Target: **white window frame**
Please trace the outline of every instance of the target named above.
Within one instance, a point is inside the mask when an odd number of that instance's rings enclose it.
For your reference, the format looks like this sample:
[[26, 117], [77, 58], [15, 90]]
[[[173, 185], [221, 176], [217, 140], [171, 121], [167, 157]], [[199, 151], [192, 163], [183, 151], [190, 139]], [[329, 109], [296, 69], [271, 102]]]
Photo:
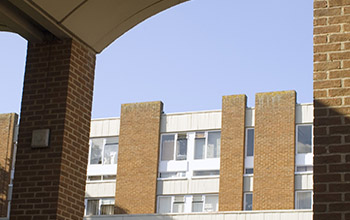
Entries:
[[[88, 165], [94, 166], [99, 165], [99, 166], [108, 165], [117, 165], [115, 164], [106, 164], [102, 163], [104, 162], [104, 156], [105, 146], [107, 141], [105, 140], [108, 138], [118, 138], [118, 148], [116, 157], [117, 156], [118, 158], [119, 146], [119, 136], [110, 136], [106, 137], [94, 137], [89, 139], [89, 154]], [[92, 140], [95, 139], [103, 139], [103, 144], [101, 154], [101, 160], [102, 160], [101, 164], [91, 164], [91, 156], [92, 150], [91, 145], [92, 147]]]
[[[188, 149], [189, 151], [188, 141], [189, 137], [188, 136], [188, 132], [180, 132], [178, 133], [165, 133], [161, 134], [160, 147], [159, 161], [184, 161], [188, 160]], [[162, 148], [163, 140], [163, 136], [165, 136], [166, 135], [174, 135], [174, 146], [173, 159], [171, 160], [162, 160], [162, 153], [163, 149]], [[186, 134], [187, 145], [186, 160], [177, 160], [176, 157], [177, 146], [178, 134]]]
[[246, 195], [251, 194], [252, 196], [252, 207], [253, 205], [253, 192], [244, 192], [243, 197], [244, 197], [243, 201], [244, 199], [243, 204], [243, 210], [246, 211], [251, 211], [254, 209], [250, 210], [246, 210], [245, 208], [246, 200]]
[[[175, 180], [183, 179], [187, 179], [187, 176], [186, 176], [187, 171], [165, 171], [161, 172], [158, 172], [158, 176], [157, 180], [172, 180], [177, 179]], [[183, 176], [178, 176], [178, 175], [174, 177], [161, 177], [161, 173], [184, 173], [185, 175]]]
[[[92, 183], [105, 182], [115, 182], [116, 180], [116, 178], [112, 179], [108, 179], [106, 180], [105, 181], [104, 176], [117, 176], [114, 174], [109, 175], [103, 174], [105, 175], [88, 175], [87, 178], [86, 182], [88, 183]], [[99, 180], [89, 180], [89, 176], [99, 176], [102, 178]]]
[[[296, 125], [295, 140], [295, 150], [296, 154], [304, 155], [307, 154], [313, 154], [314, 152], [313, 146], [314, 146], [313, 140], [314, 138], [313, 124], [308, 124], [310, 123], [306, 124], [307, 123], [303, 124], [298, 124]], [[298, 153], [298, 132], [299, 134], [298, 129], [299, 127], [303, 127], [301, 126], [311, 126], [311, 152], [307, 153]]]
[[[85, 198], [84, 205], [85, 205], [84, 216], [101, 216], [101, 207], [103, 204], [102, 205], [102, 200], [106, 200], [109, 199], [111, 200], [115, 198], [113, 197], [104, 198], [98, 197], [91, 197], [89, 198]], [[96, 215], [87, 215], [87, 210], [88, 200], [99, 200], [98, 207], [98, 214]], [[115, 205], [115, 200], [114, 203], [113, 205]]]
[[[295, 209], [300, 210], [312, 210], [313, 208], [313, 190], [296, 190], [295, 193]], [[309, 209], [301, 209], [297, 207], [298, 201], [298, 193], [303, 193], [301, 192], [306, 192], [311, 193], [311, 202], [310, 200], [311, 204], [311, 208]]]
[[254, 149], [255, 151], [255, 147], [254, 145], [253, 156], [249, 156], [247, 155], [248, 141], [248, 130], [254, 130], [254, 142], [253, 142], [255, 146], [255, 128], [253, 127], [246, 127], [245, 130], [245, 157], [254, 157], [255, 154]]
[[313, 172], [313, 170], [311, 171], [297, 171], [297, 168], [300, 167], [306, 166], [307, 167], [312, 167], [313, 168], [313, 165], [296, 165], [295, 168], [295, 174], [312, 174]]
[[[200, 160], [215, 159], [220, 158], [220, 154], [218, 157], [214, 158], [209, 158], [207, 157], [208, 145], [209, 133], [214, 132], [220, 132], [220, 143], [221, 141], [221, 130], [208, 130], [210, 131], [206, 130], [208, 131], [195, 131], [195, 136], [197, 132], [200, 133], [198, 132], [203, 132], [205, 137], [204, 154], [204, 158], [200, 159], [196, 159], [194, 158], [195, 156], [195, 146], [196, 138], [194, 139], [193, 154], [193, 160]], [[221, 142], [220, 144], [220, 149], [221, 147]], [[221, 153], [221, 148], [220, 151]]]

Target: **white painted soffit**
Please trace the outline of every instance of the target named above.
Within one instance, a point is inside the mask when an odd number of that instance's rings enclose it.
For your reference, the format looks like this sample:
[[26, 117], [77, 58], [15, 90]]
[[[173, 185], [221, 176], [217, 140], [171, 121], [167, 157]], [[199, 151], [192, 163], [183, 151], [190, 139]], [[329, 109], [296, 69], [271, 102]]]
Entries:
[[8, 0], [14, 5], [30, 17], [39, 24], [57, 37], [62, 38], [69, 37], [77, 39], [83, 42], [99, 53], [120, 36], [144, 20], [164, 10], [188, 0]]

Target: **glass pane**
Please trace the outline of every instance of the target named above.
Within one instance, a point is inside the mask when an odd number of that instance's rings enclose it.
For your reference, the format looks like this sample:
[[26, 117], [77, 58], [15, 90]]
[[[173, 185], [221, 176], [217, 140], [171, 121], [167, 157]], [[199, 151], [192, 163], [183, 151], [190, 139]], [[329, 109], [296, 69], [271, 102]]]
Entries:
[[207, 154], [207, 158], [218, 158], [220, 155], [220, 148], [221, 136], [221, 132], [208, 132], [208, 139]]
[[306, 126], [298, 126], [298, 132], [297, 149], [297, 153], [311, 153], [312, 151], [312, 145], [311, 147], [312, 141], [312, 126], [310, 125]]
[[205, 138], [196, 138], [195, 140], [195, 144], [194, 159], [204, 159], [205, 149]]
[[186, 172], [182, 171], [178, 171], [180, 172], [161, 172], [159, 177], [162, 178], [171, 178], [184, 177], [186, 176]]
[[118, 144], [107, 144], [105, 145], [104, 154], [104, 164], [117, 164], [118, 150]]
[[101, 180], [101, 176], [88, 176], [88, 181], [100, 181]]
[[173, 208], [173, 213], [183, 213], [184, 211], [184, 203], [182, 202], [177, 202], [175, 203], [174, 201]]
[[297, 192], [297, 200], [296, 209], [311, 209], [311, 199], [312, 193], [310, 192]]
[[201, 171], [193, 171], [193, 176], [213, 176], [220, 175], [220, 171], [218, 170], [203, 170]]
[[161, 160], [173, 160], [174, 150], [174, 135], [163, 135], [162, 138], [162, 147]]
[[178, 135], [176, 151], [176, 160], [186, 160], [187, 158], [187, 141], [186, 136], [182, 136]]
[[247, 149], [247, 153], [246, 151], [247, 155], [245, 156], [254, 156], [254, 129], [247, 129], [247, 144], [246, 142]]
[[159, 201], [158, 208], [158, 213], [171, 213], [171, 197], [159, 197], [158, 203]]
[[205, 202], [204, 211], [207, 212], [214, 212], [218, 211], [218, 195], [212, 195], [210, 196], [206, 196], [205, 198]]
[[253, 168], [246, 168], [245, 170], [245, 174], [253, 174]]
[[103, 180], [116, 180], [116, 175], [104, 175], [103, 178]]
[[88, 200], [87, 205], [86, 215], [98, 215], [99, 204], [99, 200]]
[[297, 172], [312, 172], [313, 170], [313, 166], [297, 166]]
[[245, 200], [244, 205], [244, 210], [252, 210], [253, 194], [251, 193], [245, 193], [244, 196], [244, 202]]
[[100, 138], [96, 139], [92, 139], [91, 142], [91, 149], [90, 164], [102, 164], [102, 155], [103, 143], [104, 139], [103, 138]]
[[101, 215], [113, 215], [114, 213], [114, 205], [101, 205]]
[[195, 201], [197, 202], [192, 202], [192, 212], [203, 212], [203, 202], [201, 202]]

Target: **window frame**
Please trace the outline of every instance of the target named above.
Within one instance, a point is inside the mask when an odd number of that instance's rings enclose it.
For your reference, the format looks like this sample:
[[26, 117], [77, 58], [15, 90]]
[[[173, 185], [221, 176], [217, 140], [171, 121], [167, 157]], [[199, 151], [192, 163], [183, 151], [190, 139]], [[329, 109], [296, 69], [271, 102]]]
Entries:
[[[207, 130], [205, 131], [195, 131], [195, 135], [198, 133], [196, 132], [200, 133], [203, 132], [204, 134], [205, 143], [204, 146], [204, 157], [200, 159], [196, 159], [195, 157], [196, 145], [196, 136], [194, 139], [193, 156], [193, 160], [195, 161], [199, 160], [216, 159], [220, 158], [221, 148], [221, 130]], [[219, 153], [218, 157], [208, 158], [207, 153], [208, 155], [208, 149], [209, 133], [213, 133], [215, 132], [219, 132], [220, 134], [220, 144]]]
[[[314, 138], [313, 124], [307, 123], [303, 123], [305, 124], [296, 124], [295, 141], [295, 153], [300, 155], [313, 154], [314, 152], [313, 146], [314, 146], [313, 140]], [[305, 153], [299, 153], [298, 150], [298, 139], [299, 135], [298, 128], [300, 127], [304, 127], [307, 126], [311, 126], [311, 152]]]
[[[117, 165], [117, 163], [109, 164], [104, 164], [104, 158], [105, 148], [107, 141], [108, 138], [118, 138], [118, 142], [117, 145], [118, 145], [116, 154], [117, 160], [118, 163], [119, 142], [119, 136], [107, 136], [105, 137], [93, 137], [89, 139], [89, 154], [88, 165], [94, 166], [99, 165], [106, 166], [113, 165]], [[93, 139], [103, 139], [103, 144], [101, 154], [101, 164], [91, 164], [91, 159], [92, 147], [92, 143]]]
[[[253, 192], [244, 192], [243, 197], [243, 211], [252, 211], [253, 209]], [[246, 197], [248, 194], [252, 196], [252, 209], [250, 210], [246, 209], [246, 205], [244, 204], [246, 204], [246, 200], [247, 198]]]
[[[313, 190], [296, 190], [295, 193], [295, 209], [298, 210], [312, 210], [313, 208]], [[311, 193], [310, 200], [311, 205], [310, 203], [311, 208], [310, 209], [306, 209], [298, 208], [298, 194], [301, 193]]]
[[[189, 139], [188, 132], [179, 132], [177, 133], [165, 133], [161, 134], [160, 143], [159, 161], [165, 162], [168, 161], [187, 161], [188, 159], [188, 147], [189, 149], [188, 142]], [[163, 146], [163, 136], [167, 136], [165, 135], [174, 135], [173, 158], [172, 160], [162, 160]], [[186, 159], [184, 160], [177, 160], [176, 158], [177, 150], [177, 146], [178, 134], [186, 134]]]
[[[106, 215], [101, 215], [101, 208], [103, 204], [102, 200], [114, 200], [113, 206], [114, 204], [115, 206], [115, 198], [113, 197], [104, 198], [98, 197], [87, 197], [86, 199], [85, 197], [84, 206], [85, 204], [84, 213], [84, 217], [87, 216], [104, 216]], [[96, 215], [87, 215], [87, 211], [88, 203], [89, 200], [98, 200], [98, 214]]]
[[[245, 157], [254, 157], [255, 143], [255, 128], [253, 127], [246, 127], [245, 130]], [[252, 130], [254, 131], [253, 140], [253, 156], [249, 156], [247, 155], [248, 151], [248, 130]]]

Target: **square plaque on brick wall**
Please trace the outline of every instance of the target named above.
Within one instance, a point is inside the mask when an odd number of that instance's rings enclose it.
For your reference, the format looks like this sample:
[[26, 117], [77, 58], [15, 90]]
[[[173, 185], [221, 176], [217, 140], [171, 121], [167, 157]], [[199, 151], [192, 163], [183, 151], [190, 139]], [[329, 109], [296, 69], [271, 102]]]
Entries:
[[34, 148], [44, 148], [49, 146], [49, 133], [50, 133], [49, 129], [36, 129], [38, 130], [33, 130], [32, 134], [32, 138], [31, 147]]

